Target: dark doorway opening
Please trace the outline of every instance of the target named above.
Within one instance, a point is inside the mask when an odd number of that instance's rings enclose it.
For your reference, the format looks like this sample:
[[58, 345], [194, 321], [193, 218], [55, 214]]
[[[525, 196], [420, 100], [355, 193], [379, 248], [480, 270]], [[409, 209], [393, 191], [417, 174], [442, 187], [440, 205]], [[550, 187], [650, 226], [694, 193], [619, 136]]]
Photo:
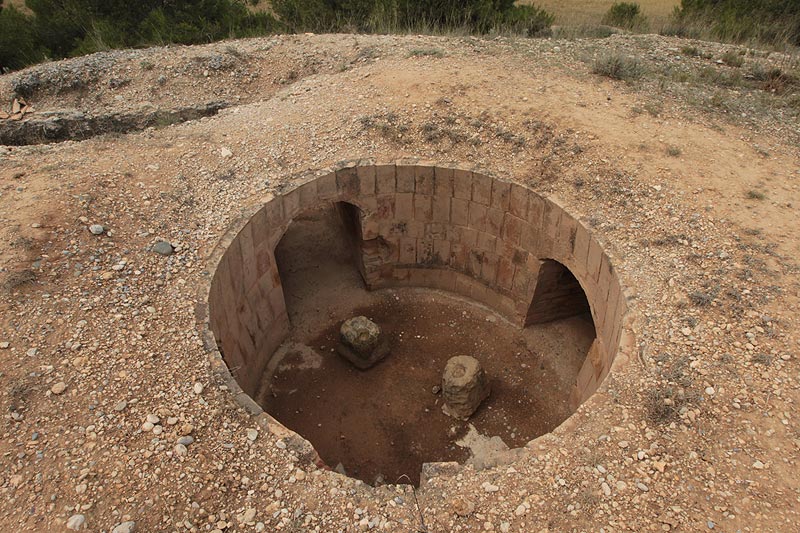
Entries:
[[534, 295], [526, 317], [525, 327], [535, 324], [541, 324], [590, 313], [590, 307], [584, 291], [575, 276], [563, 265], [556, 261], [547, 259], [542, 262]]

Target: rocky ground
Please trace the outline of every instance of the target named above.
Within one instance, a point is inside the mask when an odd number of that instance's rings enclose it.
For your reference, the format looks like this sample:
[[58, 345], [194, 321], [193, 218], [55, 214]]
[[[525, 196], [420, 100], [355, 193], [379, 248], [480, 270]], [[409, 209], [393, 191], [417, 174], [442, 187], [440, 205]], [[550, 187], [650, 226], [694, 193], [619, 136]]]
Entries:
[[[218, 115], [178, 124], [172, 119], [90, 132], [85, 141], [0, 147], [0, 400], [3, 404], [0, 520], [5, 530], [45, 531], [84, 527], [92, 531], [462, 531], [795, 531], [800, 498], [798, 402], [798, 208], [800, 204], [796, 57], [651, 36], [578, 41], [346, 36], [289, 36], [189, 47], [113, 52], [42, 66], [0, 77], [0, 103], [23, 97], [34, 110], [25, 120], [66, 112], [90, 117], [131, 116], [224, 102]], [[211, 377], [194, 315], [196, 291], [206, 269], [205, 257], [240, 211], [291, 185], [292, 175], [344, 159], [406, 156], [476, 163], [555, 198], [584, 222], [617, 258], [617, 271], [633, 294], [640, 356], [610, 375], [595, 395], [558, 430], [531, 443], [518, 461], [490, 470], [431, 468], [415, 497], [408, 485], [373, 487], [315, 467], [278, 437], [259, 427]], [[594, 60], [610, 52], [638, 56], [645, 73], [636, 81], [614, 81], [592, 74]], [[760, 71], [781, 68], [780, 87]], [[161, 239], [174, 245], [163, 254], [151, 249]]]

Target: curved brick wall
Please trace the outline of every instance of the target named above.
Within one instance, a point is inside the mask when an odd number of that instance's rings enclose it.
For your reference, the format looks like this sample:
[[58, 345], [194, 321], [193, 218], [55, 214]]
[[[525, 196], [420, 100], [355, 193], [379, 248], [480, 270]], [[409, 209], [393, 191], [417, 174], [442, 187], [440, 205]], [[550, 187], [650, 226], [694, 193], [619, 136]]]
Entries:
[[[618, 349], [626, 303], [610, 260], [588, 230], [559, 206], [527, 188], [467, 168], [402, 161], [385, 164], [366, 162], [344, 164], [335, 170], [308, 175], [296, 188], [270, 201], [254, 213], [228, 245], [215, 270], [208, 299], [209, 324], [227, 365], [245, 393], [254, 396], [269, 358], [289, 333], [289, 321], [273, 251], [294, 217], [325, 202], [345, 202], [359, 208], [360, 238], [356, 242], [361, 259], [360, 269], [369, 289], [396, 286], [429, 287], [454, 292], [486, 304], [521, 326], [562, 317], [564, 308], [585, 306], [583, 292], [591, 310], [597, 335], [571, 393], [575, 408], [591, 395], [608, 373]], [[565, 265], [575, 278], [562, 272]], [[558, 285], [563, 277], [572, 281]]]

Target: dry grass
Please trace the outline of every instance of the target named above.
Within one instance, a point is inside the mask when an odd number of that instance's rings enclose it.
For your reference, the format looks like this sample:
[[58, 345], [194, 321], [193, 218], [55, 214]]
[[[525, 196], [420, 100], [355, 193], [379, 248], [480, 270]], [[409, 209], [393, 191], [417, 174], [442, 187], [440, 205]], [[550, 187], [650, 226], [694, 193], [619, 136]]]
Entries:
[[[588, 26], [599, 25], [603, 16], [615, 2], [615, 0], [520, 0], [521, 4], [532, 3], [555, 15], [555, 24], [563, 26]], [[675, 7], [680, 4], [680, 0], [635, 0], [640, 6], [644, 15], [649, 19], [651, 31], [656, 31], [666, 22]]]

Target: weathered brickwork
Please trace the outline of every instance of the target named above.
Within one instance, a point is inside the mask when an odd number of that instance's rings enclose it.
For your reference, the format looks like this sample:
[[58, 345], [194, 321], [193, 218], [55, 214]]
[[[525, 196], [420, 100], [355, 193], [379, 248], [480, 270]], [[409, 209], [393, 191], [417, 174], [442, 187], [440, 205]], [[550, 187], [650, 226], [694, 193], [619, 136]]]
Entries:
[[266, 203], [245, 223], [225, 251], [216, 267], [209, 294], [209, 322], [226, 362], [245, 393], [253, 395], [271, 355], [289, 333], [289, 322], [273, 250], [295, 216], [326, 202], [344, 202], [356, 206], [359, 268], [369, 289], [406, 286], [427, 287], [456, 293], [487, 305], [521, 326], [561, 318], [588, 302], [594, 320], [597, 337], [576, 382], [572, 397], [576, 407], [592, 394], [609, 371], [619, 345], [627, 303], [610, 259], [588, 230], [559, 205], [522, 186], [494, 178], [469, 168], [407, 160], [385, 163], [368, 161], [344, 163], [333, 171], [303, 176], [296, 188]]

